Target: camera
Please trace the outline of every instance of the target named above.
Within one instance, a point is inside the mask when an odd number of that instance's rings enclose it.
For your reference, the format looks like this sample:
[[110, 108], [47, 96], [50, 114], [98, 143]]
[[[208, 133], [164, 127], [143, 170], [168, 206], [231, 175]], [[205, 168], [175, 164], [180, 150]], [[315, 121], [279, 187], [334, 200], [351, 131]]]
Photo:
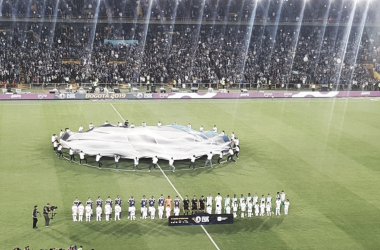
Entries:
[[54, 219], [54, 215], [55, 217], [57, 213], [54, 211], [59, 208], [56, 206], [50, 206], [51, 216], [50, 220], [51, 219]]

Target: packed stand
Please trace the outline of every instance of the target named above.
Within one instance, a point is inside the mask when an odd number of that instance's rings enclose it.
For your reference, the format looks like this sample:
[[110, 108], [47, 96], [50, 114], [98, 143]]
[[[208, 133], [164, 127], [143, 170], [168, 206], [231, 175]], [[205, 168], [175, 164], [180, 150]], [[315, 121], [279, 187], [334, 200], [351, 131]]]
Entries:
[[[96, 13], [100, 18], [145, 18], [149, 17], [156, 20], [167, 19], [165, 20], [178, 19], [199, 19], [221, 21], [248, 21], [253, 13], [255, 5], [254, 1], [207, 0], [133, 0], [122, 0], [124, 1], [110, 0], [101, 1], [93, 0], [63, 0], [58, 2], [51, 0], [36, 0], [26, 1], [4, 0], [0, 6], [0, 16], [12, 18], [17, 17], [42, 18], [54, 16], [65, 19], [92, 18], [96, 17]], [[365, 1], [360, 2], [339, 0], [334, 1], [324, 0], [317, 1], [307, 1], [305, 5], [304, 15], [307, 22], [321, 22], [326, 16], [326, 11], [329, 10], [328, 14], [329, 22], [348, 22], [351, 11], [355, 8], [360, 9], [365, 8]], [[276, 20], [284, 22], [294, 22], [299, 20], [304, 0], [281, 0], [279, 1], [258, 1], [255, 16], [255, 20], [262, 20], [272, 21]], [[367, 19], [373, 22], [376, 18], [376, 8], [369, 8]], [[360, 15], [355, 15], [354, 22], [360, 22]], [[283, 14], [279, 16], [279, 8]]]

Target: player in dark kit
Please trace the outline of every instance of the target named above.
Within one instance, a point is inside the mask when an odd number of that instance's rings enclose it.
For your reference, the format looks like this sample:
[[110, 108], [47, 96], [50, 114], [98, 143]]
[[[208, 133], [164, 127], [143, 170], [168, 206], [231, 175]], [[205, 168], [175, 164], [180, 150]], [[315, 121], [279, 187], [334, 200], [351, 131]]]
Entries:
[[174, 202], [174, 207], [176, 207], [180, 208], [180, 200], [178, 196], [176, 196], [176, 197], [173, 202]]
[[164, 205], [165, 199], [163, 196], [163, 195], [162, 193], [158, 200], [158, 205], [161, 205], [165, 207]]
[[203, 194], [199, 200], [199, 210], [200, 212], [204, 212], [205, 208], [205, 202], [206, 202], [204, 197]]
[[[133, 196], [131, 196], [131, 199], [130, 197], [128, 201], [129, 207], [133, 207], [135, 204], [135, 200]], [[130, 211], [128, 211], [128, 220], [130, 217]]]
[[[146, 207], [148, 202], [148, 200], [147, 200], [145, 195], [143, 195], [143, 197], [140, 202], [141, 206], [141, 208]], [[140, 209], [140, 218], [142, 218], [142, 209]]]
[[188, 215], [189, 210], [189, 206], [190, 200], [189, 200], [187, 195], [186, 194], [184, 201], [183, 199], [183, 203], [184, 215]]
[[198, 201], [195, 195], [194, 195], [193, 199], [191, 201], [192, 205], [192, 209], [190, 210], [192, 210], [192, 214], [196, 213], [198, 209]]

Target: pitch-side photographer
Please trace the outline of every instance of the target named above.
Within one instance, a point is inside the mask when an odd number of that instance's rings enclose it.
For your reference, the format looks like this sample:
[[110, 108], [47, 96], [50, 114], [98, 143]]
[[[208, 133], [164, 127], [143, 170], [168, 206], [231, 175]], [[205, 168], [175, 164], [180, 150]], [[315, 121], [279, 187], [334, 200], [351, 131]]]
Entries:
[[49, 224], [50, 220], [49, 215], [52, 211], [50, 209], [50, 205], [48, 202], [47, 205], [44, 206], [43, 213], [45, 220], [45, 227], [49, 227]]
[[37, 211], [38, 207], [36, 204], [34, 207], [33, 213], [32, 211], [33, 225], [33, 229], [37, 229], [37, 221], [38, 223], [37, 215], [39, 212]]

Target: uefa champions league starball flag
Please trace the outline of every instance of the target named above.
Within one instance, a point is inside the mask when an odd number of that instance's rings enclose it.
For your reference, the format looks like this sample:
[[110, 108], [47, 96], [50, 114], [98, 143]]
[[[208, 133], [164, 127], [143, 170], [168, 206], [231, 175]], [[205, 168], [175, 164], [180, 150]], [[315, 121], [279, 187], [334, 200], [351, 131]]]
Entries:
[[210, 131], [200, 132], [181, 125], [170, 125], [159, 127], [153, 126], [129, 128], [125, 127], [119, 127], [107, 124], [92, 129], [82, 133], [68, 132], [61, 139], [60, 143], [65, 148], [71, 148], [77, 152], [83, 151], [86, 155], [98, 155], [112, 157], [119, 154], [122, 158], [133, 159], [136, 157], [141, 158], [150, 158], [157, 156], [161, 159], [169, 160], [172, 156], [174, 160], [190, 159], [194, 155], [198, 158], [209, 153], [211, 150], [214, 154], [218, 154], [222, 151], [226, 153], [231, 146], [231, 142], [228, 136], [223, 135]]

